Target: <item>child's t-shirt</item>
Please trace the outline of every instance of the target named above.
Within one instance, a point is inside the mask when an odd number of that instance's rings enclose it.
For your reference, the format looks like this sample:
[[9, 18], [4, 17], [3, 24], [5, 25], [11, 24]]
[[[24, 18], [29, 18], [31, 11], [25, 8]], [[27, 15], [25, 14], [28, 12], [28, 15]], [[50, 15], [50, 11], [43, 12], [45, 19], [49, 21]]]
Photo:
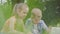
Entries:
[[38, 32], [37, 24], [32, 25], [34, 26], [33, 32], [36, 32], [33, 34], [38, 34], [39, 30]]
[[[32, 21], [31, 18], [26, 21], [25, 25], [27, 29], [33, 33], [33, 34], [37, 33], [37, 34], [42, 34], [42, 29], [48, 30], [48, 28], [47, 26], [43, 20], [40, 20], [40, 22], [37, 24], [37, 26], [33, 24], [33, 22]], [[37, 29], [34, 28], [34, 26], [36, 26]], [[34, 29], [35, 29], [35, 31], [37, 31], [37, 32], [34, 32]], [[38, 33], [37, 33], [38, 32]]]

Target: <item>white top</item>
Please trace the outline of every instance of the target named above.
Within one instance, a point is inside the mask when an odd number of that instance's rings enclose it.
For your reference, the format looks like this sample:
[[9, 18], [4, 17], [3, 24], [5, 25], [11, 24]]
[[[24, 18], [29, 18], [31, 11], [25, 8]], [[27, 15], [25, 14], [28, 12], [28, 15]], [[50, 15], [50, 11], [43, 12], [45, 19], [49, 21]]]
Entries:
[[32, 30], [36, 33], [33, 34], [38, 34], [38, 31], [37, 24], [34, 24], [34, 29]]

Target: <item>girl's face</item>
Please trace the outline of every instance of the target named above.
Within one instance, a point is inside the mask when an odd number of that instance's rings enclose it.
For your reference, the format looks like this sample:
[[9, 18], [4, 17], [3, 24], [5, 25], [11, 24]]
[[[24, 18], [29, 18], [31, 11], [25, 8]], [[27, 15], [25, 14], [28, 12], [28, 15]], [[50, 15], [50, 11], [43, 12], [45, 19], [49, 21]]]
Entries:
[[24, 7], [23, 5], [22, 9], [18, 9], [17, 12], [18, 16], [23, 19], [25, 18], [27, 14], [29, 9], [27, 8], [29, 7]]

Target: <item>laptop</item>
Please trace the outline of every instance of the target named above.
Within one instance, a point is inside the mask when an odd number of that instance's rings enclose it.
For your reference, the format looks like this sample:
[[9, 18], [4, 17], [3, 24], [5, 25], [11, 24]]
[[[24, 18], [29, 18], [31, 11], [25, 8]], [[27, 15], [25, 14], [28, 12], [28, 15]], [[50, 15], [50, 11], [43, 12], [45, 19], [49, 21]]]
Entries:
[[50, 34], [60, 34], [60, 27], [52, 27]]

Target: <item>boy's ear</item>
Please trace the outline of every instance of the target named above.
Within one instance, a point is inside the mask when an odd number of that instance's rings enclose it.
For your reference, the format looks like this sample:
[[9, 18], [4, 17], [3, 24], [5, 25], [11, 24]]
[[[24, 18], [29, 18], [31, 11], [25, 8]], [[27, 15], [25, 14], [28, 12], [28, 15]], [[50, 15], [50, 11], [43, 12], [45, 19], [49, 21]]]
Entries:
[[33, 18], [33, 15], [31, 13], [31, 18]]
[[31, 18], [34, 18], [35, 16], [35, 14], [33, 13], [31, 13]]
[[32, 16], [31, 14], [31, 18], [34, 18], [33, 14]]

